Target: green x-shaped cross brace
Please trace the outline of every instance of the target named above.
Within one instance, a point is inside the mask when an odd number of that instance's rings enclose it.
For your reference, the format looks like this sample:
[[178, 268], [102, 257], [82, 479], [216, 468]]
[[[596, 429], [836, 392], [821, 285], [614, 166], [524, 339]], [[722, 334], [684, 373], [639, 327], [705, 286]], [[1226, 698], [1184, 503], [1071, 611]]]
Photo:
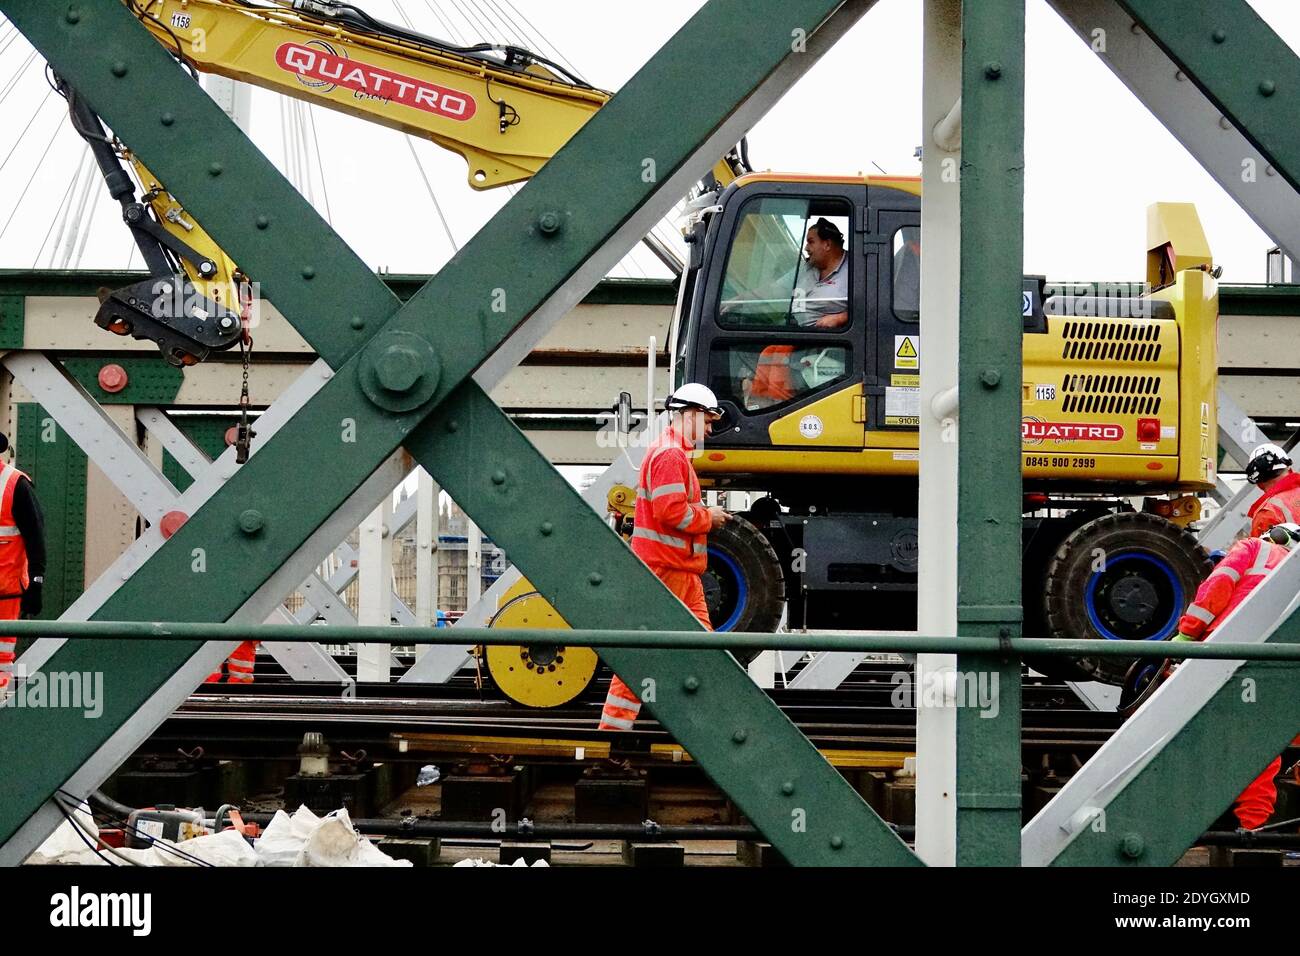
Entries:
[[[99, 610], [95, 619], [226, 621], [395, 448], [402, 444], [509, 554], [571, 625], [583, 627], [687, 629], [698, 625], [507, 419], [469, 376], [540, 306], [562, 307], [594, 281], [592, 254], [634, 240], [655, 196], [676, 198], [709, 165], [732, 116], [756, 91], [782, 89], [812, 61], [816, 31], [858, 18], [872, 3], [820, 0], [713, 0], [690, 21], [452, 261], [404, 307], [117, 0], [3, 0], [0, 8], [177, 195], [336, 372], [317, 394]], [[603, 649], [599, 653], [635, 688], [653, 688], [655, 715], [790, 862], [801, 864], [899, 864], [917, 859], [725, 652]], [[0, 842], [6, 841], [199, 647], [198, 643], [68, 641], [46, 664], [46, 671], [105, 672], [104, 714], [92, 721], [76, 710], [0, 710]], [[375, 214], [410, 222], [398, 190], [375, 183]]]

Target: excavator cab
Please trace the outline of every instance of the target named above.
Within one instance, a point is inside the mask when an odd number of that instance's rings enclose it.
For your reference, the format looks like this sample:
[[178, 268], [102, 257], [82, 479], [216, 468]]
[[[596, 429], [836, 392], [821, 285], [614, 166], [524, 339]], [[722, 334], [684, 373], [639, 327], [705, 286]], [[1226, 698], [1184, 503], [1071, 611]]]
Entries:
[[[796, 476], [812, 470], [827, 473], [877, 471], [865, 461], [867, 432], [913, 431], [917, 424], [917, 395], [921, 337], [919, 321], [920, 181], [906, 178], [879, 185], [872, 180], [776, 179], [762, 174], [746, 176], [723, 194], [720, 205], [696, 241], [704, 244], [685, 322], [677, 338], [676, 370], [678, 381], [705, 381], [718, 396], [727, 415], [710, 440], [710, 452], [699, 465], [701, 474]], [[879, 473], [890, 473], [887, 453]]]

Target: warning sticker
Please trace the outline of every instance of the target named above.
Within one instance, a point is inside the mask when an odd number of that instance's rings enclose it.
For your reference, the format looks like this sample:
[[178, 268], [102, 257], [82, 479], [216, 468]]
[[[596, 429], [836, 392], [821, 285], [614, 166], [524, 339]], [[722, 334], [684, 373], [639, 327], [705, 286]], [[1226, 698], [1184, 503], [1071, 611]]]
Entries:
[[895, 335], [895, 368], [919, 368], [919, 335]]
[[919, 450], [908, 450], [906, 451], [893, 451], [892, 456], [893, 460], [898, 461], [919, 461]]
[[895, 387], [904, 387], [919, 388], [920, 380], [919, 375], [911, 374], [892, 374], [890, 384]]
[[919, 426], [919, 387], [885, 387], [885, 425]]

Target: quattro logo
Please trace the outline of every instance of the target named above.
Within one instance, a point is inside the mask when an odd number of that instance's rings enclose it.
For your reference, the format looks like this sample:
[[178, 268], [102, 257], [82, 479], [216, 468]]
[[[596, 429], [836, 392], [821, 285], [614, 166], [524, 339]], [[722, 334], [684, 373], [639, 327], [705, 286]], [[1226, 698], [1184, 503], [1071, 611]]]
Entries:
[[361, 96], [375, 97], [455, 120], [465, 121], [473, 116], [477, 109], [475, 99], [468, 94], [424, 82], [415, 77], [349, 59], [322, 42], [317, 46], [287, 42], [276, 48], [276, 64], [284, 70], [295, 74], [304, 85], [328, 92], [335, 87], [347, 89]]
[[1060, 442], [1071, 441], [1088, 441], [1117, 442], [1124, 438], [1124, 429], [1121, 425], [1113, 424], [1061, 423], [1043, 421], [1036, 418], [1029, 417], [1022, 419], [1022, 440], [1027, 444], [1039, 444], [1046, 440], [1052, 440]]

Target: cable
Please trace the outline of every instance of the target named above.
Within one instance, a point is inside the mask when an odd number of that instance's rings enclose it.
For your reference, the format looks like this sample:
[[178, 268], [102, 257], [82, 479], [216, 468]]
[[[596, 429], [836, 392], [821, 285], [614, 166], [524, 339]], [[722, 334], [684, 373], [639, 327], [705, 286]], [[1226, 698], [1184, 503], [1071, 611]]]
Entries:
[[[54, 229], [56, 221], [61, 220], [68, 204], [75, 180], [70, 179], [62, 199], [59, 204], [56, 214], [50, 218], [50, 224], [33, 261], [32, 269], [38, 268], [40, 257], [46, 246]], [[84, 163], [85, 156], [84, 152], [78, 167], [78, 176], [81, 168], [80, 163]], [[56, 248], [62, 231], [56, 239], [54, 248]], [[51, 254], [51, 266], [53, 261], [53, 254]]]
[[466, 43], [466, 39], [454, 25], [447, 19], [443, 15], [434, 5], [431, 0], [424, 0], [425, 4], [434, 15], [439, 22], [447, 31], [448, 35], [455, 34], [457, 42], [463, 45]]
[[[108, 865], [115, 867], [119, 865], [104, 855], [103, 848], [112, 851], [114, 856], [118, 856], [114, 848], [97, 846], [98, 838], [93, 842], [89, 830], [71, 813], [60, 799], [56, 795], [54, 803], [79, 837], [96, 855]], [[135, 865], [141, 865], [136, 861], [122, 857], [117, 857]]]
[[61, 125], [56, 127], [31, 176], [19, 196], [17, 201], [3, 227], [0, 227], [0, 240], [5, 235], [24, 199], [49, 153], [58, 134], [61, 129]]
[[437, 214], [454, 252], [459, 252], [459, 247], [452, 233], [420, 160], [410, 137], [403, 135]]
[[332, 214], [328, 194], [328, 190], [323, 169], [323, 161], [314, 120], [314, 106], [308, 105], [306, 112], [310, 125], [312, 139], [316, 156], [318, 170], [326, 214], [327, 221], [332, 227]]
[[[480, 35], [484, 41], [489, 41], [493, 32], [492, 28], [486, 25], [474, 9], [472, 17], [461, 5], [460, 0], [449, 0], [462, 14], [466, 19]], [[467, 2], [465, 6], [472, 9], [472, 3]]]
[[[211, 867], [216, 865], [182, 850], [177, 846], [166, 841], [165, 838], [155, 837], [141, 830], [130, 823], [128, 818], [121, 817], [120, 812], [114, 812], [106, 807], [100, 807], [100, 816], [136, 836], [149, 841], [154, 849], [168, 853], [193, 863], [198, 866]], [[94, 815], [94, 808], [88, 800], [78, 800], [73, 794], [61, 788], [56, 793], [75, 801], [79, 809], [82, 804]], [[135, 865], [146, 865], [132, 860]], [[114, 848], [106, 847], [110, 852], [114, 852]]]
[[20, 143], [25, 137], [53, 91], [49, 89], [25, 126], [15, 139], [13, 145], [2, 161], [0, 161], [0, 171], [2, 171], [18, 147]]
[[[93, 227], [93, 223], [98, 209], [101, 204], [92, 198], [89, 203], [89, 214], [81, 227], [82, 237], [72, 264], [73, 269], [80, 268], [87, 243]], [[97, 190], [88, 194], [93, 197], [101, 195]]]
[[2, 104], [7, 97], [18, 84], [27, 68], [35, 59], [36, 53], [34, 49], [20, 66], [13, 76], [7, 81], [4, 89], [0, 93], [0, 104]]
[[581, 75], [573, 64], [561, 52], [555, 45], [550, 42], [510, 0], [502, 0], [520, 19], [527, 26], [534, 31], [534, 35], [540, 40], [543, 46], [549, 47], [555, 58], [563, 62], [576, 77], [582, 79]]

